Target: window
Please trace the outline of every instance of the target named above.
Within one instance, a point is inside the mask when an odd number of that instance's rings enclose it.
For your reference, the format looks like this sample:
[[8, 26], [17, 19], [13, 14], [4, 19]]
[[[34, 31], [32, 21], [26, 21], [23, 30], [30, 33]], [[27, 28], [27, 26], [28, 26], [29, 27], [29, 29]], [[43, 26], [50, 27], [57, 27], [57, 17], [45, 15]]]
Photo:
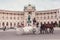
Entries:
[[1, 27], [1, 22], [0, 25]]
[[14, 27], [16, 24], [17, 23], [14, 23]]
[[5, 25], [3, 21], [2, 25], [4, 26]]
[[31, 14], [31, 12], [28, 13]]
[[40, 13], [41, 15], [43, 14], [41, 13]]
[[54, 13], [56, 13], [55, 11]]
[[45, 15], [44, 18], [45, 19], [46, 19]]
[[5, 18], [8, 19], [8, 17]]
[[55, 15], [55, 18], [57, 18], [57, 15]]
[[60, 19], [60, 16], [59, 17]]
[[1, 18], [4, 19], [4, 16]]
[[19, 25], [19, 22], [16, 24]]
[[53, 21], [51, 21], [51, 24], [53, 24]]
[[44, 15], [46, 14], [45, 12]]
[[48, 18], [49, 20], [49, 15]]
[[51, 20], [53, 17], [54, 16], [51, 16]]
[[14, 19], [16, 19], [15, 16]]
[[20, 18], [23, 20], [23, 17]]
[[19, 20], [19, 17], [16, 18]]
[[36, 18], [39, 19], [39, 17]]
[[42, 15], [40, 18], [42, 19]]
[[48, 23], [49, 25], [49, 22]]
[[9, 18], [12, 19], [12, 17]]
[[10, 26], [12, 26], [12, 23], [10, 23]]
[[7, 21], [6, 26], [8, 26], [8, 22]]

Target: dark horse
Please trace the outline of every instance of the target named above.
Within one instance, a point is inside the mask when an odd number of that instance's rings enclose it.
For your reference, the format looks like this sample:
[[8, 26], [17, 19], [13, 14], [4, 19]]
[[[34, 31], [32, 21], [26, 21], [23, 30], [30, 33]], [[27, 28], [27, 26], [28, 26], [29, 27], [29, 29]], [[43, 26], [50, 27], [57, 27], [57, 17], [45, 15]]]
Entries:
[[48, 33], [48, 30], [46, 29], [49, 29], [49, 33], [53, 33], [55, 25], [55, 23], [51, 24], [41, 24], [40, 31], [40, 33]]

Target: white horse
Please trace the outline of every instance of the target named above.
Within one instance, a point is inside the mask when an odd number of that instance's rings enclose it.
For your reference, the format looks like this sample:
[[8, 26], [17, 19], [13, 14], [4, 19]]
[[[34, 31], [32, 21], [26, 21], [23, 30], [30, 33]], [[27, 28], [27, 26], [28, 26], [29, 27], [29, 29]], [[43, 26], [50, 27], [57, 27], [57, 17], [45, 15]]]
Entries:
[[26, 27], [16, 28], [17, 35], [18, 34], [24, 34], [33, 33], [34, 30], [36, 34], [39, 34], [39, 29], [37, 27], [27, 26]]

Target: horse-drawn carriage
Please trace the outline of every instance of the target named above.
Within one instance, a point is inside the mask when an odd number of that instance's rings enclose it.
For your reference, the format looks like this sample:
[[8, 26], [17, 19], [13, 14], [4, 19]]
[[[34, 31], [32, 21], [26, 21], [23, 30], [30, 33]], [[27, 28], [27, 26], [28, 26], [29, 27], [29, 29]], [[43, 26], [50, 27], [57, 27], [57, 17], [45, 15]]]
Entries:
[[54, 27], [57, 25], [55, 23], [49, 24], [50, 23], [46, 24], [41, 24], [40, 31], [40, 33], [52, 33], [53, 35]]
[[[30, 26], [32, 25], [23, 27], [17, 28], [16, 27], [18, 34], [19, 32], [18, 31], [22, 32], [19, 34], [30, 33], [36, 34], [43, 33], [53, 33], [55, 25], [56, 24], [41, 24], [42, 25], [38, 27], [37, 28], [35, 24], [35, 26]], [[21, 29], [21, 30], [20, 31], [20, 29]], [[49, 30], [48, 31], [48, 29], [49, 29]]]
[[[37, 22], [35, 18], [33, 19], [33, 26], [30, 25], [29, 23], [31, 22], [28, 23], [29, 25], [28, 26], [22, 27], [22, 28], [20, 27], [23, 30], [24, 33], [29, 33], [29, 32], [32, 32], [33, 34], [38, 33], [39, 34], [39, 33], [53, 33], [54, 30], [54, 28], [56, 24], [55, 23], [49, 24], [49, 23], [47, 24], [45, 23], [43, 24], [41, 23], [41, 26], [39, 26], [39, 22]], [[19, 29], [19, 28], [16, 28]], [[30, 21], [30, 20], [29, 21]], [[48, 30], [49, 29], [49, 30]], [[18, 30], [17, 31], [18, 31]]]

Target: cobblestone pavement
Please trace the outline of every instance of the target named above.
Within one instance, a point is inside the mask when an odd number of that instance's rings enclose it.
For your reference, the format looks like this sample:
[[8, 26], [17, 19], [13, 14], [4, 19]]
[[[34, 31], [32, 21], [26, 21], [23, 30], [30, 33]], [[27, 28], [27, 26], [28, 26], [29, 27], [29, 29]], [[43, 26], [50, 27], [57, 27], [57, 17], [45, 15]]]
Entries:
[[60, 28], [55, 28], [54, 34], [42, 34], [36, 35], [32, 34], [26, 35], [18, 35], [17, 36], [16, 31], [9, 30], [7, 31], [0, 31], [0, 40], [60, 40]]

